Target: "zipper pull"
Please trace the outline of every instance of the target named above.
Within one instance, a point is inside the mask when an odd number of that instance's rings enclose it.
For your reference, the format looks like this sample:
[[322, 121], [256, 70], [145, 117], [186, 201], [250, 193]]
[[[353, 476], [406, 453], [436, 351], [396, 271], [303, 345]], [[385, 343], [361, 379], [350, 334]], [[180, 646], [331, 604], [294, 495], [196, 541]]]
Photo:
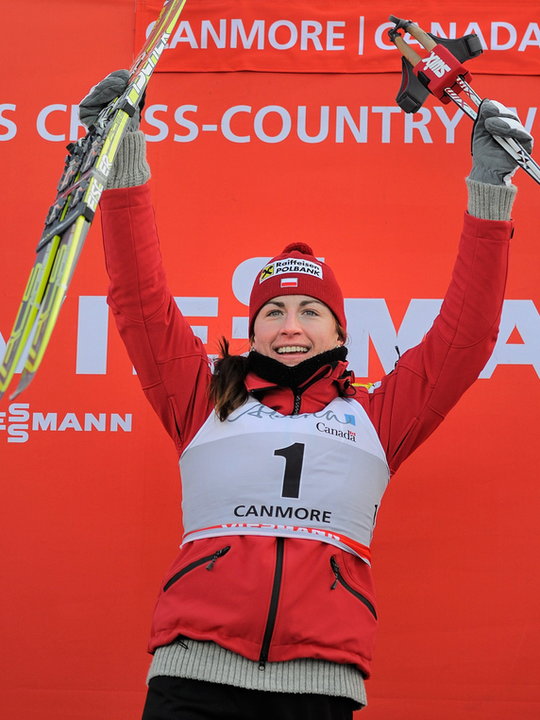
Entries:
[[230, 546], [225, 546], [225, 547], [215, 552], [210, 561], [206, 567], [208, 571], [212, 570], [218, 558], [222, 557], [224, 555], [230, 550]]
[[332, 556], [330, 560], [331, 567], [335, 577], [334, 581], [330, 588], [331, 590], [335, 590], [337, 586], [339, 578], [339, 566], [336, 560], [335, 561], [335, 556]]

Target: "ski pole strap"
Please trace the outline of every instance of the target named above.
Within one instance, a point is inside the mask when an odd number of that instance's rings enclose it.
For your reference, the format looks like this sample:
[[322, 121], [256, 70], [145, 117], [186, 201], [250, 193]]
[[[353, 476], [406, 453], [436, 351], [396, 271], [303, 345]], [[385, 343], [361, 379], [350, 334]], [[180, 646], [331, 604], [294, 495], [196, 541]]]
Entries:
[[[474, 33], [455, 39], [441, 38], [426, 32], [412, 21], [390, 16], [389, 20], [395, 24], [388, 32], [388, 36], [402, 54], [402, 80], [396, 99], [399, 106], [407, 113], [417, 112], [423, 105], [430, 92], [443, 103], [453, 102], [474, 121], [477, 116], [477, 108], [482, 100], [470, 85], [471, 75], [462, 63], [481, 54], [482, 50], [480, 39]], [[517, 140], [493, 135], [493, 139], [540, 185], [540, 166], [521, 145]], [[402, 33], [408, 33], [418, 41], [423, 49], [429, 52], [428, 56], [422, 56], [408, 45]]]
[[[465, 91], [463, 83], [471, 80], [471, 73], [463, 66], [464, 62], [482, 53], [482, 48], [479, 38], [473, 34], [454, 39], [441, 38], [426, 32], [412, 21], [390, 16], [390, 20], [396, 24], [387, 33], [402, 55], [402, 83], [396, 99], [400, 107], [406, 112], [416, 112], [423, 104], [429, 91], [445, 104], [454, 99], [446, 92], [450, 88], [456, 96]], [[427, 57], [423, 57], [408, 45], [400, 31], [407, 32], [419, 42], [422, 47], [430, 53]]]

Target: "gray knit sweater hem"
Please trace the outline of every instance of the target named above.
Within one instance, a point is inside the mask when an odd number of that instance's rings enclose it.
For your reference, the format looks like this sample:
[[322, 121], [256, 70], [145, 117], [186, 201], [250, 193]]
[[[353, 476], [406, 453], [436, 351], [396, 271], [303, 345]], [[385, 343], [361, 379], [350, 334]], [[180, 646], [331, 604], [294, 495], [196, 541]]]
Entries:
[[468, 190], [468, 213], [480, 219], [497, 220], [510, 220], [512, 208], [516, 196], [517, 190], [516, 186], [512, 185], [495, 185], [479, 182], [466, 177], [466, 182]]
[[363, 706], [367, 704], [366, 692], [362, 674], [355, 666], [305, 658], [281, 662], [268, 662], [262, 670], [258, 662], [252, 661], [210, 642], [184, 639], [156, 649], [147, 677], [147, 683], [154, 677], [161, 676], [180, 677], [229, 685], [249, 689], [273, 692], [317, 694], [350, 698]]

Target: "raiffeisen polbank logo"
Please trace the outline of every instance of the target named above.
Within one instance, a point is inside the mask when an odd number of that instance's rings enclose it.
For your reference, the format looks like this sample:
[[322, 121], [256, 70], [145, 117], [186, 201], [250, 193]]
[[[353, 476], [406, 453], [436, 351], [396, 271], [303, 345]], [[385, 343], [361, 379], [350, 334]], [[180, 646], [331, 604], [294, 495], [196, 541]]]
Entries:
[[132, 432], [132, 413], [126, 414], [101, 412], [97, 413], [83, 412], [49, 412], [32, 411], [29, 403], [11, 403], [5, 411], [0, 411], [0, 435], [5, 432], [5, 436], [8, 443], [25, 443], [29, 441], [34, 433], [39, 432]]

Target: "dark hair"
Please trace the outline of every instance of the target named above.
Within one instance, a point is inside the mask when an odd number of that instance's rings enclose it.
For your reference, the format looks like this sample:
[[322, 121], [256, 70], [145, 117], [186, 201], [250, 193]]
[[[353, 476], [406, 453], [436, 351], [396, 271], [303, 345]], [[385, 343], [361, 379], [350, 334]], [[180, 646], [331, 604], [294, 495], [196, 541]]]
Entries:
[[[214, 372], [211, 379], [209, 388], [210, 398], [214, 404], [216, 413], [221, 421], [226, 420], [229, 415], [246, 401], [249, 394], [245, 386], [245, 380], [248, 370], [248, 360], [246, 356], [240, 355], [230, 355], [229, 350], [229, 341], [223, 336], [218, 342], [219, 357], [214, 364]], [[343, 343], [346, 339], [346, 332], [336, 319], [336, 330], [339, 338]], [[340, 388], [340, 396], [347, 396], [346, 392]]]
[[214, 403], [216, 412], [220, 420], [224, 421], [232, 412], [246, 401], [248, 394], [244, 381], [247, 374], [247, 357], [240, 355], [230, 355], [229, 350], [229, 341], [223, 336], [219, 342], [220, 357], [215, 362], [209, 390], [211, 399]]

